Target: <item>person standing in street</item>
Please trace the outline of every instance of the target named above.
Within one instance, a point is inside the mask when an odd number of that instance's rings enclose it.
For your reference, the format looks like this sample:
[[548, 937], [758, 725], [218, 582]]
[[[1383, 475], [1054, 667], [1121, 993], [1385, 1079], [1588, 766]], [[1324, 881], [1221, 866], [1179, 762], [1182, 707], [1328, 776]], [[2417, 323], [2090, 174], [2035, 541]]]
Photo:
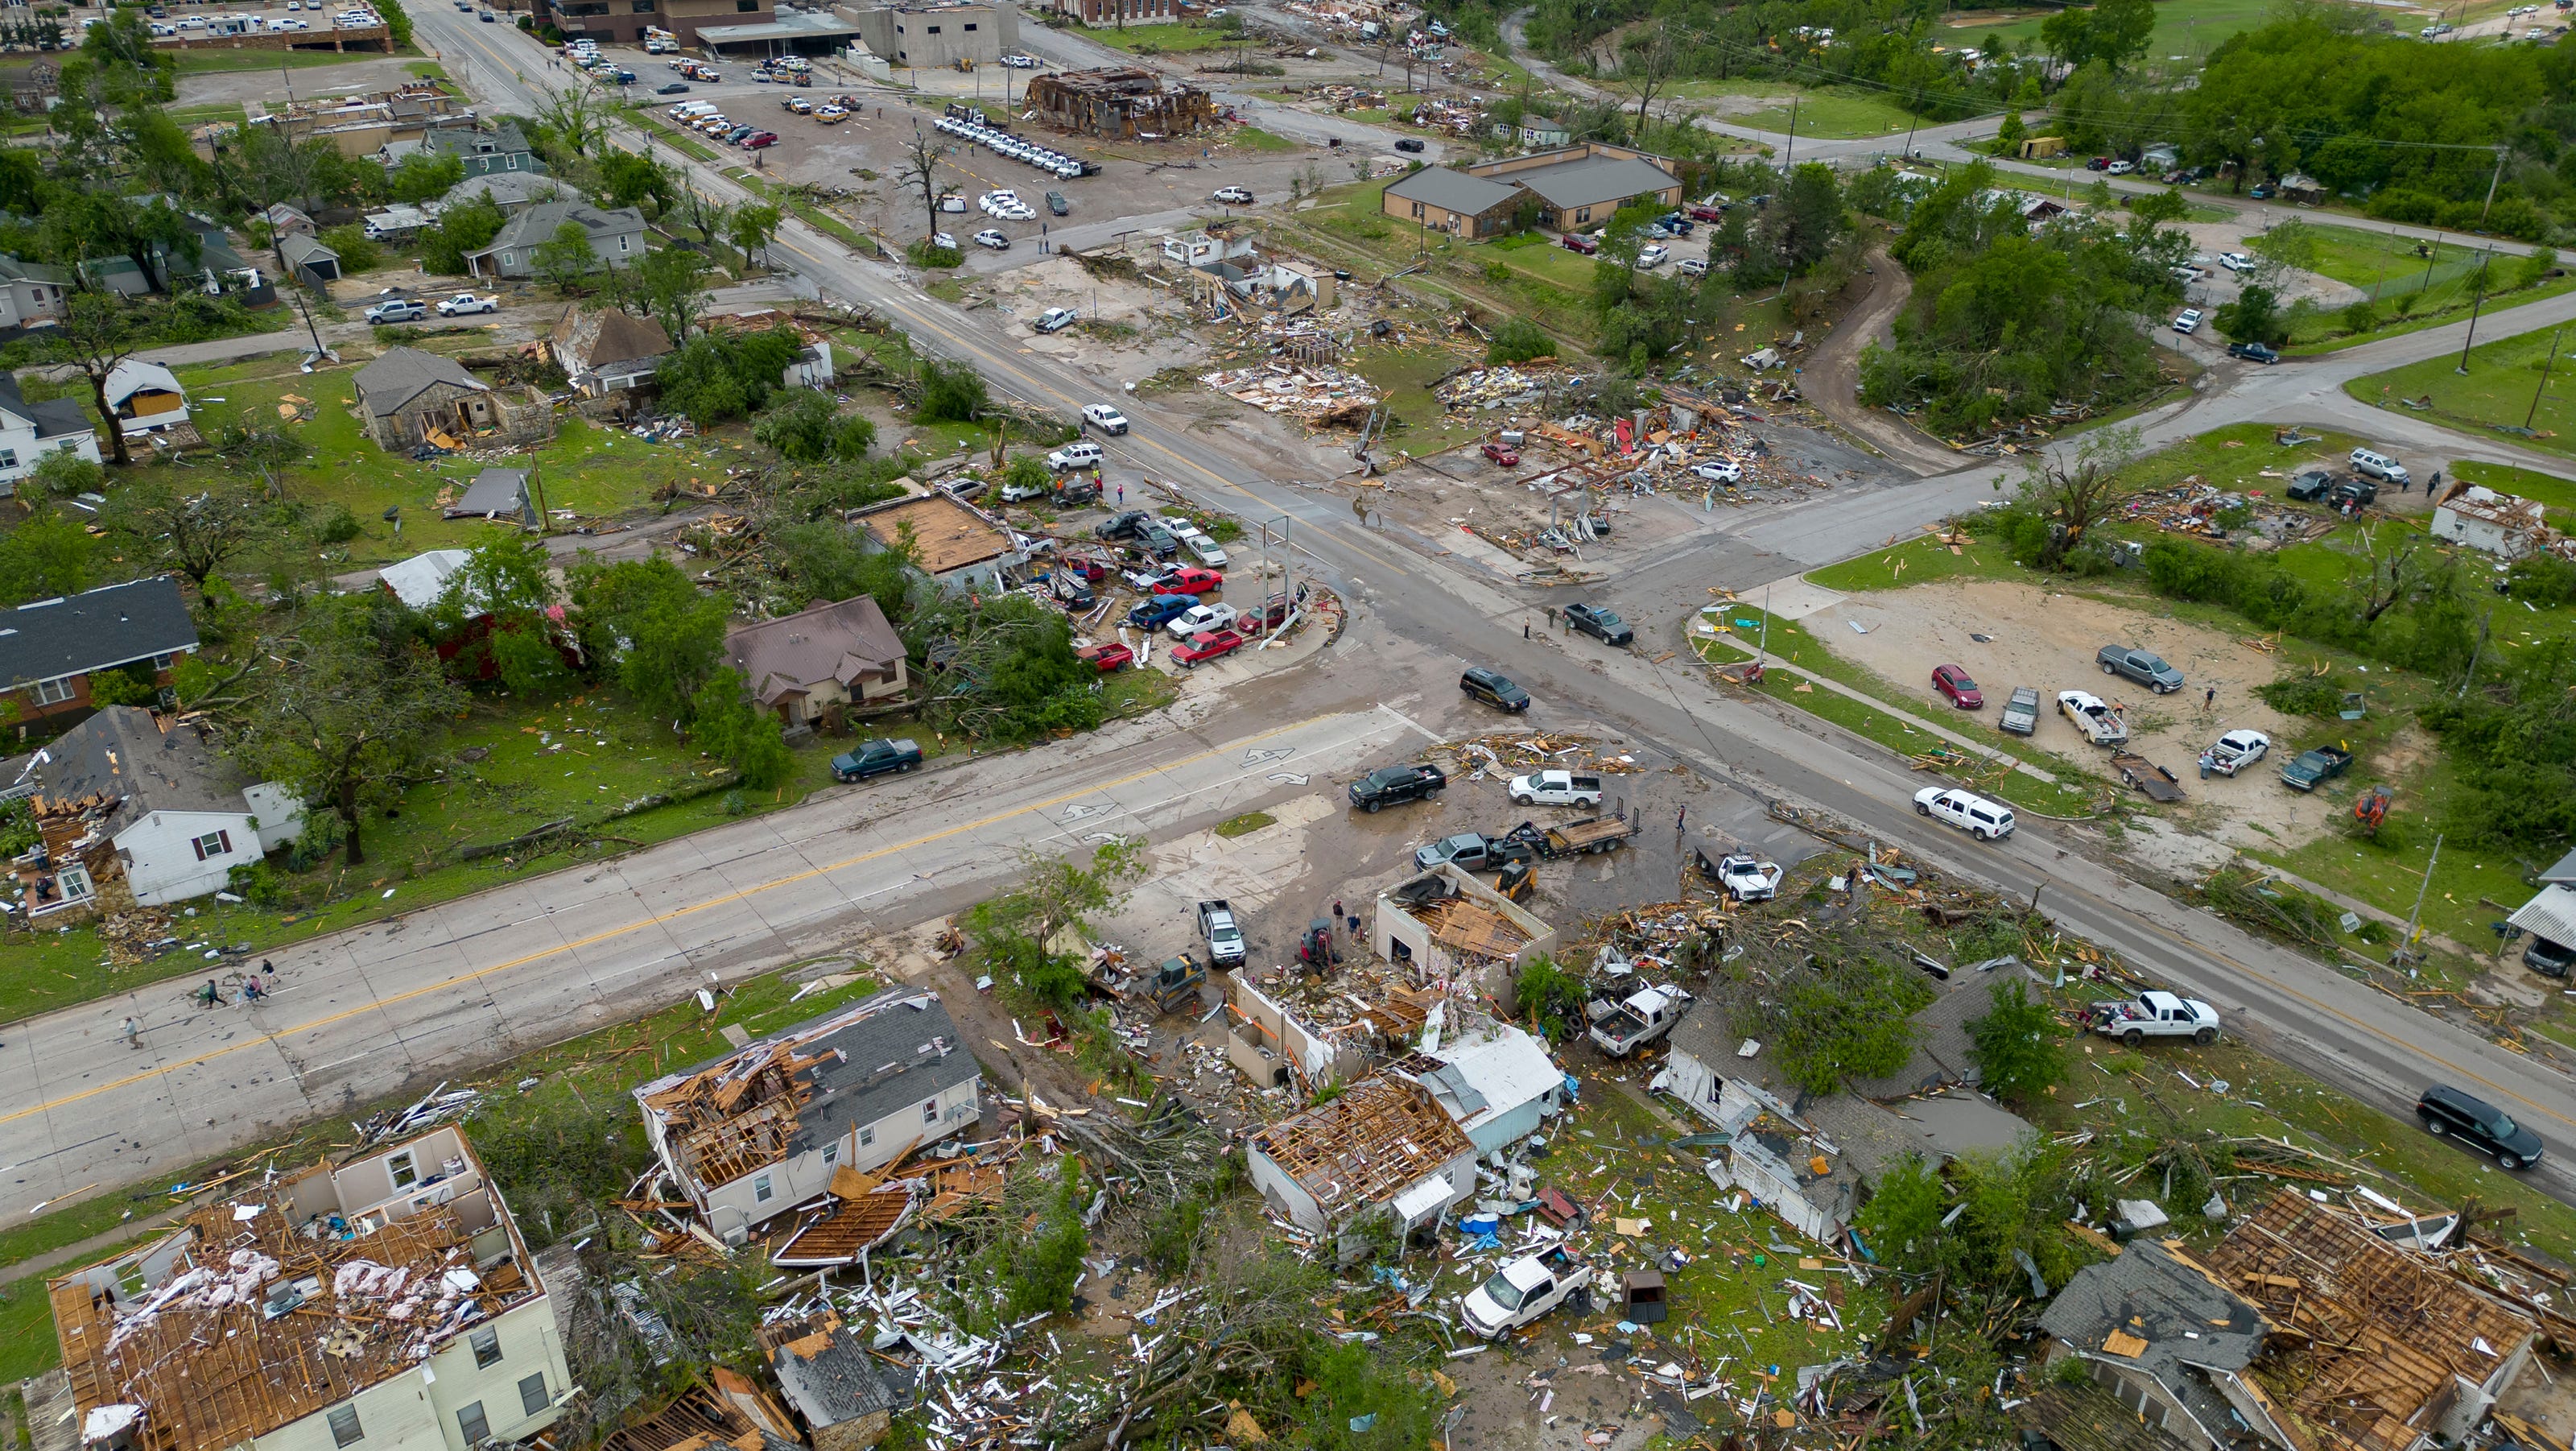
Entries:
[[2213, 684], [2205, 689], [2204, 708], [2204, 714], [2214, 712], [2215, 688]]
[[120, 1036], [127, 1042], [130, 1049], [139, 1049], [139, 1026], [136, 1019], [130, 1015], [124, 1018], [120, 1030]]
[[1686, 804], [1677, 808], [1676, 819], [1676, 833], [1679, 837], [1684, 832], [1687, 809]]

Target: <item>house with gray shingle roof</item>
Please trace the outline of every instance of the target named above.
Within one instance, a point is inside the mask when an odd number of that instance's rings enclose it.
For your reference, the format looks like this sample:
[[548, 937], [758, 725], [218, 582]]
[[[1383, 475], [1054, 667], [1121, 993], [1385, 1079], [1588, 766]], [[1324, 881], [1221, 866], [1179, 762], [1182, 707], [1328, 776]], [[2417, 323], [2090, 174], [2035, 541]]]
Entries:
[[639, 209], [631, 207], [603, 210], [581, 201], [557, 199], [535, 203], [511, 216], [488, 246], [465, 255], [474, 275], [518, 280], [536, 275], [536, 253], [566, 222], [577, 223], [587, 233], [594, 259], [604, 268], [623, 268], [641, 260], [646, 252], [646, 225]]
[[454, 439], [478, 430], [502, 426], [507, 420], [506, 410], [496, 393], [453, 358], [410, 347], [394, 347], [358, 371], [353, 380], [362, 422], [378, 445], [389, 450], [409, 450], [437, 433]]

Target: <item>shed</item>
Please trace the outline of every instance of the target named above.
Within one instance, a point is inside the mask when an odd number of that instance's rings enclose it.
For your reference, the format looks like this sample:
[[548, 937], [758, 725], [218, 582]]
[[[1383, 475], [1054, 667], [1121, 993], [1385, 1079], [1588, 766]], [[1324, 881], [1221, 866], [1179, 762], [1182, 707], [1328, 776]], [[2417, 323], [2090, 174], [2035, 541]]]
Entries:
[[327, 289], [327, 284], [341, 279], [343, 275], [340, 260], [336, 252], [310, 234], [290, 233], [279, 237], [275, 249], [285, 267], [299, 280], [317, 289]]
[[2576, 948], [2576, 886], [2552, 883], [2507, 918], [2508, 924], [2563, 948]]
[[2435, 536], [2513, 560], [2539, 547], [2547, 535], [2543, 504], [2460, 480], [2453, 483], [2438, 500], [2432, 514], [2431, 531]]
[[157, 363], [129, 357], [116, 365], [105, 380], [105, 396], [122, 432], [129, 435], [170, 429], [189, 422], [189, 401], [185, 389], [169, 368]]
[[1410, 966], [1418, 982], [1447, 984], [1480, 976], [1494, 979], [1483, 986], [1499, 993], [1503, 973], [1527, 956], [1553, 953], [1559, 940], [1555, 929], [1472, 874], [1445, 862], [1382, 891], [1377, 898], [1371, 941], [1375, 953], [1389, 961]]
[[535, 528], [540, 522], [533, 498], [533, 469], [484, 468], [462, 497], [444, 507], [442, 516], [448, 519], [481, 518], [487, 520], [519, 523]]

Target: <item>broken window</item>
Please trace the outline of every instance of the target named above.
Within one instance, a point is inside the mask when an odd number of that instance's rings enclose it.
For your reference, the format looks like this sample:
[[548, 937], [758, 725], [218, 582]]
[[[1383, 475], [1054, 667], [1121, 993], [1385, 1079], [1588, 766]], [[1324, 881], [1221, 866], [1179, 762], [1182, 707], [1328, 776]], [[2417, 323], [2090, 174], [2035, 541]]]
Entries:
[[499, 1362], [503, 1357], [498, 1341], [497, 1328], [485, 1327], [472, 1332], [469, 1339], [477, 1369], [486, 1368]]
[[522, 1379], [519, 1383], [524, 1415], [533, 1416], [546, 1409], [549, 1403], [544, 1374], [540, 1371]]
[[489, 1439], [490, 1433], [488, 1422], [482, 1403], [478, 1401], [461, 1408], [457, 1413], [459, 1428], [468, 1447], [478, 1446]]
[[364, 1434], [354, 1405], [342, 1405], [331, 1409], [327, 1414], [326, 1419], [336, 1447], [344, 1448], [363, 1440]]

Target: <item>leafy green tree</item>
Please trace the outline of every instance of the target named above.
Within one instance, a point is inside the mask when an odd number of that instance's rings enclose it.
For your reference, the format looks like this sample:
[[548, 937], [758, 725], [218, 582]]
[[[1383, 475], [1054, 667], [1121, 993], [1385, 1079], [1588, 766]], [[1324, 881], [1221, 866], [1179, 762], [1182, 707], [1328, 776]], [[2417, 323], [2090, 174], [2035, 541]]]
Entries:
[[2270, 288], [2250, 284], [2242, 290], [2236, 300], [2220, 305], [2213, 314], [2212, 321], [2219, 332], [2232, 341], [2264, 343], [2278, 347], [2288, 341], [2286, 318], [2277, 305], [2276, 295]]
[[1004, 483], [1022, 488], [1044, 488], [1053, 481], [1053, 472], [1040, 457], [1028, 454], [1020, 454], [1012, 457], [1004, 473]]
[[[107, 397], [107, 380], [118, 366], [153, 339], [144, 309], [108, 293], [77, 291], [66, 297], [64, 315], [40, 345], [53, 361], [74, 367], [90, 384], [96, 416], [102, 420], [116, 417]], [[122, 468], [132, 462], [123, 429], [110, 426], [107, 431], [113, 463]]]
[[1525, 317], [1514, 316], [1497, 325], [1488, 343], [1486, 358], [1487, 364], [1511, 364], [1554, 355], [1558, 349], [1555, 341], [1534, 322]]
[[28, 476], [27, 486], [52, 497], [67, 498], [86, 493], [103, 492], [106, 485], [106, 472], [102, 465], [70, 447], [57, 447], [42, 455]]
[[1096, 846], [1087, 864], [1024, 847], [1014, 890], [970, 908], [960, 921], [995, 978], [1010, 982], [1055, 1007], [1078, 1005], [1086, 991], [1082, 963], [1071, 953], [1056, 948], [1060, 936], [1115, 906], [1147, 870], [1140, 845], [1119, 839]]
[[747, 334], [699, 335], [681, 344], [655, 370], [665, 409], [684, 415], [703, 428], [759, 412], [782, 386], [785, 373], [805, 345], [793, 329], [782, 328]]
[[620, 207], [633, 206], [644, 209], [649, 219], [657, 219], [676, 201], [677, 187], [670, 170], [656, 158], [639, 153], [612, 151], [600, 160], [602, 182], [611, 204]]
[[442, 275], [464, 275], [470, 270], [465, 256], [486, 246], [497, 236], [506, 219], [502, 209], [487, 194], [444, 208], [435, 224], [419, 233], [421, 262], [425, 271]]
[[780, 718], [758, 708], [749, 696], [747, 682], [731, 666], [717, 669], [691, 698], [691, 736], [701, 749], [733, 766], [746, 787], [765, 788], [781, 784], [793, 770], [794, 755], [784, 741]]
[[1777, 1047], [1782, 1074], [1803, 1091], [1820, 1094], [1837, 1091], [1849, 1079], [1886, 1076], [1900, 1069], [1911, 1055], [1916, 1034], [1911, 1018], [1932, 996], [1915, 975], [1867, 957], [1818, 957], [1803, 971], [1748, 1009], [1760, 1036]]
[[2009, 981], [1990, 988], [1991, 1012], [1967, 1023], [1973, 1061], [1979, 1069], [1982, 1088], [2011, 1102], [2030, 1103], [2064, 1080], [2067, 1065], [2054, 1010], [2048, 1003], [2031, 999], [2020, 981]]
[[916, 581], [908, 566], [916, 552], [903, 548], [882, 550], [863, 543], [863, 535], [831, 518], [774, 527], [767, 536], [776, 551], [779, 572], [791, 585], [790, 598], [844, 601], [864, 594], [873, 598], [890, 622], [901, 628], [909, 618]]
[[339, 818], [347, 865], [363, 864], [362, 829], [365, 816], [396, 803], [407, 781], [426, 774], [440, 754], [450, 721], [467, 706], [464, 693], [448, 679], [433, 651], [406, 634], [381, 630], [367, 596], [322, 597], [259, 647], [271, 664], [248, 699], [229, 750], [254, 780], [280, 780], [306, 800], [326, 804]]
[[585, 653], [611, 671], [627, 693], [659, 718], [687, 726], [700, 691], [720, 666], [734, 604], [728, 596], [703, 593], [666, 558], [656, 557], [603, 564], [584, 560], [568, 573]]
[[2189, 202], [2178, 189], [2127, 196], [2124, 201], [2126, 209], [2134, 220], [2148, 227], [2181, 222], [2189, 213]]
[[727, 226], [728, 237], [742, 253], [744, 270], [747, 274], [752, 265], [754, 253], [763, 250], [776, 235], [782, 221], [782, 211], [776, 205], [747, 203], [734, 209]]
[[[462, 678], [471, 681], [491, 667], [505, 690], [523, 699], [542, 700], [562, 693], [575, 678], [557, 642], [566, 631], [564, 602], [553, 578], [553, 558], [540, 539], [513, 535], [489, 540], [473, 549], [427, 612], [432, 630], [441, 638], [471, 637], [469, 645], [458, 652], [453, 662]], [[490, 627], [476, 631], [472, 622], [488, 615]]]
[[989, 405], [986, 385], [980, 374], [970, 363], [924, 360], [920, 370], [921, 399], [914, 412], [915, 419], [921, 423], [969, 422], [980, 416]]
[[1044, 1212], [1029, 1231], [1005, 1241], [1009, 1264], [1003, 1281], [1006, 1314], [1015, 1319], [1042, 1313], [1063, 1311], [1071, 1307], [1074, 1288], [1083, 1273], [1083, 1258], [1090, 1244], [1083, 1222], [1083, 1179], [1077, 1158], [1063, 1157], [1056, 1160], [1060, 1181]]
[[403, 158], [389, 176], [389, 193], [395, 202], [415, 206], [440, 198], [465, 180], [465, 168], [461, 158], [451, 154], [416, 152]]
[[674, 345], [684, 344], [705, 306], [707, 261], [699, 252], [681, 247], [666, 247], [650, 253], [634, 268], [639, 296], [652, 316], [659, 320]]
[[1791, 175], [1781, 200], [1766, 214], [1767, 241], [1781, 268], [1791, 275], [1803, 273], [1827, 255], [1836, 236], [1844, 229], [1842, 198], [1836, 176], [1830, 167], [1811, 162], [1799, 165]]
[[539, 279], [559, 289], [569, 289], [582, 279], [602, 269], [603, 265], [594, 250], [588, 230], [580, 222], [568, 219], [559, 225], [546, 240], [535, 245], [531, 252], [533, 270]]
[[77, 60], [65, 64], [60, 80], [67, 96], [84, 87], [84, 68], [101, 98], [113, 105], [146, 107], [175, 101], [176, 55], [155, 45], [143, 7], [119, 6], [102, 21], [87, 28]]
[[753, 439], [794, 463], [814, 464], [835, 458], [854, 461], [863, 458], [874, 437], [874, 424], [861, 414], [841, 415], [832, 397], [812, 388], [780, 389], [754, 423]]
[[[1880, 1263], [1910, 1273], [1923, 1274], [1945, 1267], [1940, 1256], [1941, 1220], [1947, 1212], [1943, 1182], [1937, 1170], [1919, 1154], [1908, 1153], [1883, 1170], [1875, 1190], [1856, 1216], [1856, 1227]], [[1905, 1327], [1890, 1327], [1895, 1333], [1905, 1333]]]
[[1525, 1021], [1532, 1021], [1549, 1040], [1562, 1043], [1588, 1026], [1584, 1010], [1588, 995], [1583, 980], [1567, 972], [1546, 954], [1533, 955], [1518, 968], [1514, 984], [1518, 1015]]
[[337, 254], [344, 274], [353, 275], [377, 270], [383, 263], [382, 251], [358, 224], [346, 224], [322, 230], [316, 239]]
[[89, 588], [95, 578], [98, 544], [82, 525], [47, 509], [18, 523], [0, 538], [0, 606], [13, 606], [32, 599], [73, 594]]

